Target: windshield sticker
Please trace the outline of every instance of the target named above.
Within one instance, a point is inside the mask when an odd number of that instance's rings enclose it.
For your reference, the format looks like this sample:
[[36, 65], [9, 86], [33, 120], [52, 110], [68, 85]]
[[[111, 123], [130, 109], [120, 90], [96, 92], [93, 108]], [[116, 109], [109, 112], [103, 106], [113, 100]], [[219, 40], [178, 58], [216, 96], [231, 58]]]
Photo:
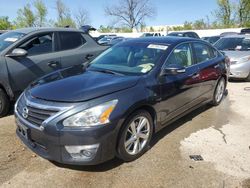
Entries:
[[4, 40], [4, 41], [9, 42], [15, 42], [19, 39], [17, 38], [7, 38], [5, 39]]
[[141, 72], [143, 73], [147, 73], [148, 72], [153, 68], [154, 64], [149, 63], [147, 64], [143, 64], [138, 66], [142, 68]]
[[168, 48], [168, 46], [162, 45], [151, 44], [146, 48], [154, 49], [163, 50], [167, 50]]

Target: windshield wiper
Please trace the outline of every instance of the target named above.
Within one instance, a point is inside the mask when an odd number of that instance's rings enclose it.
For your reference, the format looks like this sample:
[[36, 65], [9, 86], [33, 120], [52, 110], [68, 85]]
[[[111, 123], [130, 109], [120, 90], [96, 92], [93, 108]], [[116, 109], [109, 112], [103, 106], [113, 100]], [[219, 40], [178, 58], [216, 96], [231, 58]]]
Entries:
[[118, 75], [122, 75], [124, 74], [120, 73], [107, 69], [93, 69], [95, 70], [91, 70], [93, 71], [105, 73], [110, 74]]

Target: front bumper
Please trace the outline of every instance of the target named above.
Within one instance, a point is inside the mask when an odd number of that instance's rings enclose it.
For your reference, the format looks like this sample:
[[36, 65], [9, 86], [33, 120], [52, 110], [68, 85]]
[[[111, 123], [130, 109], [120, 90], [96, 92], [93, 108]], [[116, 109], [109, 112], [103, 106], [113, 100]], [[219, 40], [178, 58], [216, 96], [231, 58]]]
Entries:
[[[37, 129], [25, 123], [25, 121], [16, 114], [16, 118], [17, 128], [16, 132], [18, 136], [22, 141], [25, 145], [38, 155], [46, 159], [60, 163], [66, 164], [79, 165], [95, 165], [106, 161], [114, 158], [116, 151], [116, 141], [118, 132], [116, 128], [116, 123], [106, 125], [102, 127], [89, 129], [60, 129], [55, 125], [48, 125], [42, 129]], [[65, 148], [65, 146], [82, 146], [86, 147], [97, 146], [96, 150], [93, 156], [89, 159], [83, 158], [76, 158], [71, 155]], [[25, 135], [23, 133], [24, 126], [25, 128]]]
[[244, 63], [234, 64], [230, 66], [230, 76], [228, 77], [232, 78], [236, 78], [243, 79], [247, 78], [250, 72], [250, 62], [246, 62], [248, 63]]

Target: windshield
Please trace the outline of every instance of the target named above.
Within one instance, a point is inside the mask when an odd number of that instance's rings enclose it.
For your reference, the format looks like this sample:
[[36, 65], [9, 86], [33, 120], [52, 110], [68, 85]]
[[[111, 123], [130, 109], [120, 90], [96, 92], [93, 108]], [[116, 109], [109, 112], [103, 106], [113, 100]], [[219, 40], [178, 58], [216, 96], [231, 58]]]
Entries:
[[155, 44], [137, 43], [131, 44], [119, 44], [107, 50], [91, 62], [89, 70], [106, 70], [126, 75], [138, 75], [145, 74], [151, 71], [155, 67], [159, 60], [167, 49], [169, 47], [166, 45]]
[[2, 34], [0, 37], [0, 52], [2, 51], [15, 42], [24, 36], [26, 34], [15, 32], [9, 32]]
[[243, 38], [237, 37], [233, 38], [223, 38], [218, 41], [215, 45], [215, 46], [218, 50], [222, 50], [225, 51], [223, 50], [242, 51], [246, 51], [250, 50], [250, 38], [246, 38], [242, 37]]

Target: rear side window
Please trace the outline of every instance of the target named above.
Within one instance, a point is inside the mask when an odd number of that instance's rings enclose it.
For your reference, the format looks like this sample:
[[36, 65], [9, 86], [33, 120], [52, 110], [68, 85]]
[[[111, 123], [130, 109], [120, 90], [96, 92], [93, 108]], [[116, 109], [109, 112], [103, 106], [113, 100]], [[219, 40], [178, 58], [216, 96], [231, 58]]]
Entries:
[[191, 48], [189, 44], [184, 44], [177, 46], [170, 55], [167, 61], [167, 66], [171, 64], [176, 64], [185, 67], [191, 66], [193, 64], [192, 59], [192, 55]]
[[86, 41], [83, 37], [81, 33], [75, 32], [61, 32], [59, 33], [60, 45], [60, 51], [69, 50], [77, 48], [81, 46], [85, 43], [86, 43]]
[[214, 58], [215, 56], [216, 58], [216, 54], [214, 54], [214, 50], [212, 48], [205, 44], [201, 43], [194, 43], [193, 45], [197, 63], [201, 63], [202, 62], [207, 61]]

